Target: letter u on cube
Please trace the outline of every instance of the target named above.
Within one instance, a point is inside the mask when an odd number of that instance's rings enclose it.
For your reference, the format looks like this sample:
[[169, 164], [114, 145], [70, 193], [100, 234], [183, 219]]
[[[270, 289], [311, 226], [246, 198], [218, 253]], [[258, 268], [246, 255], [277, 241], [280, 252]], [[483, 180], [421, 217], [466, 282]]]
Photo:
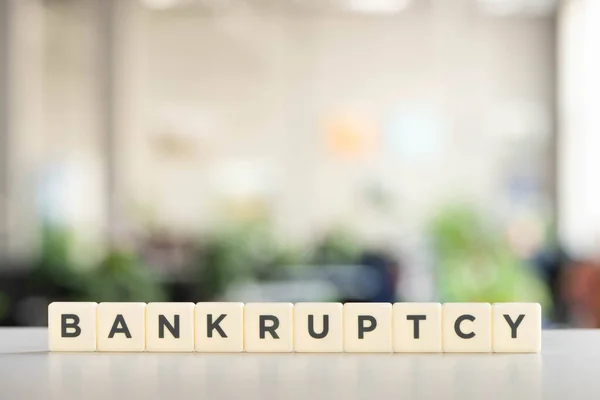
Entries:
[[381, 353], [487, 353], [491, 352], [512, 353], [535, 353], [541, 351], [541, 306], [536, 303], [394, 303], [295, 303], [244, 303], [226, 302], [180, 303], [122, 303], [56, 302], [48, 305], [49, 351], [110, 352], [293, 352], [320, 353], [324, 352]]

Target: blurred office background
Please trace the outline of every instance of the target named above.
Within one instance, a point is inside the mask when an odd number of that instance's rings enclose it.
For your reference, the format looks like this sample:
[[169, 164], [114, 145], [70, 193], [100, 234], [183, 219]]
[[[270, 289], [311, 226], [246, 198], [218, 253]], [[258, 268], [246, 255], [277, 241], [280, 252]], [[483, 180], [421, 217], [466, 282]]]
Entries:
[[595, 108], [600, 102], [600, 2], [591, 0], [0, 0], [0, 325], [45, 325], [47, 303], [57, 300], [128, 301], [535, 301], [543, 303], [546, 327], [600, 327], [600, 115]]

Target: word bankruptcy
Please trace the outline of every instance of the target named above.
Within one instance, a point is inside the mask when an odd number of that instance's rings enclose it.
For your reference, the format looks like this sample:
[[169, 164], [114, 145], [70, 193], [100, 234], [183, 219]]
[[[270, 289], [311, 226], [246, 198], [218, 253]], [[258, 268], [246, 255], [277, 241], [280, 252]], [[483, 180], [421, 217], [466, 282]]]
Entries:
[[56, 302], [49, 305], [48, 312], [49, 351], [112, 352], [322, 352], [384, 352], [407, 353], [423, 352], [472, 353], [535, 353], [541, 351], [541, 306], [536, 303], [394, 303], [246, 303], [223, 302], [209, 303], [120, 303]]

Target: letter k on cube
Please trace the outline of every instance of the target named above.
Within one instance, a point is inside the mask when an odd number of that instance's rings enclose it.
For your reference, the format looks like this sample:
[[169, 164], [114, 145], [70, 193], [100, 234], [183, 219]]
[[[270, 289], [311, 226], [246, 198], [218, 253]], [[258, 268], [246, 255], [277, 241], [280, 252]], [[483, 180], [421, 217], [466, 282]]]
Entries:
[[244, 348], [243, 334], [244, 328], [244, 304], [240, 302], [208, 302], [206, 303], [197, 303], [195, 310], [195, 350], [198, 352], [242, 352]]

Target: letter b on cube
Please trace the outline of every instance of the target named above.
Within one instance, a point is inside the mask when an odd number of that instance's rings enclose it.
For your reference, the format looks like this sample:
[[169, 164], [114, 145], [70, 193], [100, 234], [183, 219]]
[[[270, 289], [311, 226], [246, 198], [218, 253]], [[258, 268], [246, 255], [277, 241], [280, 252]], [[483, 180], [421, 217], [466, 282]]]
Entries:
[[48, 306], [49, 351], [76, 351], [87, 352], [96, 350], [96, 316], [98, 303], [93, 302], [53, 302]]

